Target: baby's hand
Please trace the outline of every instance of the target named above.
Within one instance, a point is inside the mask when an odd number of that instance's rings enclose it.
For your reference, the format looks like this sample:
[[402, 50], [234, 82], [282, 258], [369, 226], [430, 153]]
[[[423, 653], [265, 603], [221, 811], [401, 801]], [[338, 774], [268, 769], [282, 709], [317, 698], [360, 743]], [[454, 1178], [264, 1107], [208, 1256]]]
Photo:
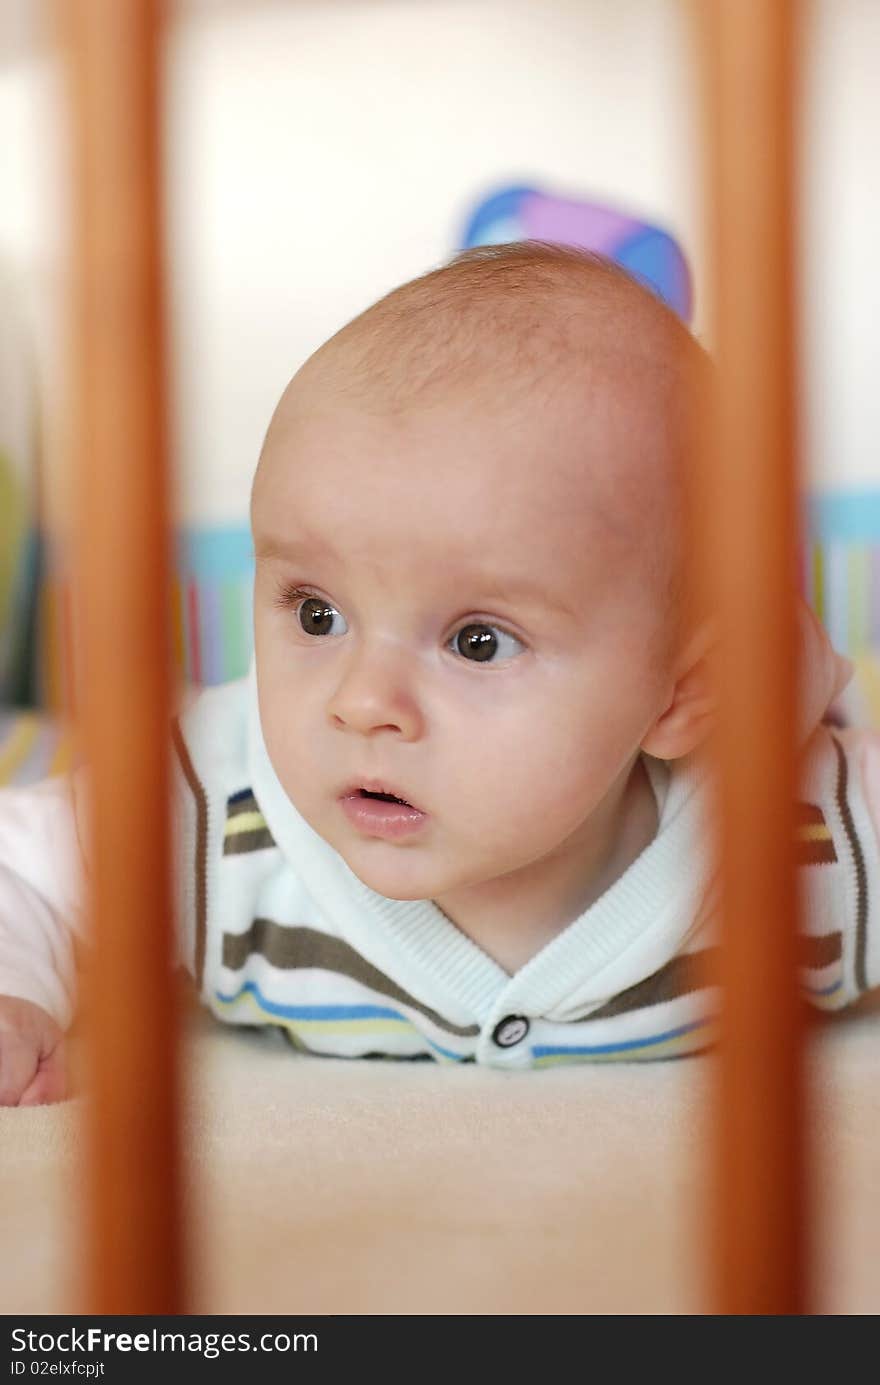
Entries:
[[50, 1103], [64, 1099], [68, 1091], [62, 1031], [53, 1019], [38, 1005], [23, 999], [0, 994], [0, 1106], [23, 1106]]
[[832, 704], [851, 680], [855, 668], [851, 661], [836, 653], [825, 630], [807, 603], [800, 600], [798, 615], [798, 629], [801, 663], [798, 727], [801, 745], [811, 736]]

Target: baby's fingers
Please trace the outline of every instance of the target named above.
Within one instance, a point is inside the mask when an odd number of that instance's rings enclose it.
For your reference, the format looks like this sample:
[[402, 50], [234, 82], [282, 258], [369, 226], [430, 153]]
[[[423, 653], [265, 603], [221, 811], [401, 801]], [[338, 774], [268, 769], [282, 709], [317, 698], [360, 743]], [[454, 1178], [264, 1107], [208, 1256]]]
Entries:
[[39, 1066], [39, 1047], [27, 1036], [10, 1033], [5, 1033], [0, 1038], [0, 1106], [13, 1106], [18, 1104], [22, 1095], [32, 1083]]
[[835, 677], [832, 701], [838, 697], [849, 684], [855, 674], [855, 664], [849, 659], [836, 653], [835, 660]]
[[59, 1043], [54, 1050], [40, 1061], [35, 1075], [20, 1097], [18, 1105], [25, 1106], [47, 1104], [64, 1100], [68, 1093], [68, 1084], [65, 1049], [63, 1043]]

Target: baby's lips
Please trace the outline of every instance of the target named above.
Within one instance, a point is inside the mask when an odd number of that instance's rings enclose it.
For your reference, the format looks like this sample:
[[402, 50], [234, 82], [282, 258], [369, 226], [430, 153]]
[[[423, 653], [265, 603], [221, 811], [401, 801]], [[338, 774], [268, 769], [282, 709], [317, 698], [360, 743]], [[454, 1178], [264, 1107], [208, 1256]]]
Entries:
[[373, 794], [389, 794], [395, 797], [408, 807], [413, 808], [422, 813], [426, 811], [416, 804], [396, 786], [392, 786], [388, 781], [365, 778], [349, 784], [338, 796], [342, 799], [360, 796], [363, 789]]

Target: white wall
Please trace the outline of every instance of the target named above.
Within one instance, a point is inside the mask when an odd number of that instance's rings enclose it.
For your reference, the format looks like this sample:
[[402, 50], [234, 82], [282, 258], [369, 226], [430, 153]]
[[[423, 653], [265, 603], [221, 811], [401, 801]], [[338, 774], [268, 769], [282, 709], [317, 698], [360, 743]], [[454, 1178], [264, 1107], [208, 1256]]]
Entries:
[[449, 257], [470, 201], [504, 181], [530, 181], [621, 202], [660, 219], [691, 240], [694, 194], [689, 185], [688, 89], [677, 6], [629, 0], [592, 4], [577, 0], [376, 0], [372, 3], [295, 4], [215, 17], [204, 11], [180, 26], [171, 48], [171, 160], [175, 303], [181, 396], [177, 431], [187, 470], [186, 512], [221, 514], [240, 507], [270, 413], [288, 377], [323, 339], [387, 289]]
[[880, 488], [880, 0], [814, 0], [806, 33], [803, 130], [804, 156], [802, 277], [806, 388], [804, 395], [807, 461], [815, 485], [824, 491], [841, 486]]
[[[243, 521], [253, 467], [272, 407], [287, 378], [319, 342], [383, 291], [449, 256], [472, 200], [503, 183], [521, 181], [622, 205], [664, 225], [679, 237], [702, 279], [695, 101], [685, 3], [680, 0], [308, 0], [242, 4], [190, 0], [180, 6], [168, 40], [167, 134], [175, 404], [174, 433], [180, 465], [179, 517], [188, 522]], [[880, 235], [880, 173], [875, 153], [880, 10], [875, 0], [816, 0], [808, 50], [810, 164], [805, 195], [807, 389], [811, 475], [821, 486], [879, 482], [875, 440], [880, 434], [880, 394], [871, 375], [880, 359], [877, 251]], [[0, 68], [0, 128], [13, 153], [0, 164], [0, 253], [23, 274], [47, 378], [57, 340], [58, 229], [64, 220], [54, 108], [57, 75], [46, 58], [26, 48]]]
[[[0, 69], [0, 313], [4, 337], [14, 334], [19, 360], [16, 379], [12, 379], [7, 361], [0, 364], [6, 377], [0, 390], [0, 447], [12, 459], [25, 484], [26, 493], [33, 493], [36, 437], [42, 434], [48, 459], [56, 471], [61, 451], [59, 435], [60, 409], [45, 407], [38, 435], [31, 409], [59, 398], [62, 345], [60, 338], [61, 268], [65, 223], [60, 152], [58, 71], [46, 58], [24, 56]], [[24, 428], [16, 421], [27, 414]]]

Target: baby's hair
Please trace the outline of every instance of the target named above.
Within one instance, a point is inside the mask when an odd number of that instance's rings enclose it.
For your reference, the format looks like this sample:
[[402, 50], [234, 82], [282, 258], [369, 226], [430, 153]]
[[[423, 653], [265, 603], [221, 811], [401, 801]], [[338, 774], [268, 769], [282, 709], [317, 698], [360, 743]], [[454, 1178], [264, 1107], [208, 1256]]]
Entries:
[[[670, 364], [705, 354], [678, 315], [649, 287], [606, 256], [587, 250], [540, 241], [526, 241], [475, 247], [458, 253], [448, 262], [392, 290], [343, 327], [311, 359], [312, 370], [334, 359], [343, 367], [335, 383], [344, 392], [380, 391], [383, 407], [408, 406], [424, 393], [467, 381], [476, 385], [483, 365], [490, 367], [493, 386], [528, 374], [532, 385], [551, 378], [561, 365], [590, 355], [591, 324], [602, 330], [616, 321], [633, 326], [621, 334], [620, 348], [632, 359], [641, 356], [658, 358], [658, 335], [665, 337], [663, 355]], [[608, 334], [603, 332], [603, 350], [607, 350]]]
[[455, 272], [458, 278], [468, 266], [480, 266], [479, 271], [472, 277], [481, 279], [491, 293], [498, 288], [508, 288], [515, 292], [542, 290], [553, 293], [563, 277], [570, 282], [572, 274], [580, 274], [593, 291], [601, 290], [603, 283], [614, 289], [644, 291], [656, 296], [654, 288], [603, 254], [583, 248], [536, 240], [476, 246], [459, 252], [444, 265], [413, 282], [418, 283]]

